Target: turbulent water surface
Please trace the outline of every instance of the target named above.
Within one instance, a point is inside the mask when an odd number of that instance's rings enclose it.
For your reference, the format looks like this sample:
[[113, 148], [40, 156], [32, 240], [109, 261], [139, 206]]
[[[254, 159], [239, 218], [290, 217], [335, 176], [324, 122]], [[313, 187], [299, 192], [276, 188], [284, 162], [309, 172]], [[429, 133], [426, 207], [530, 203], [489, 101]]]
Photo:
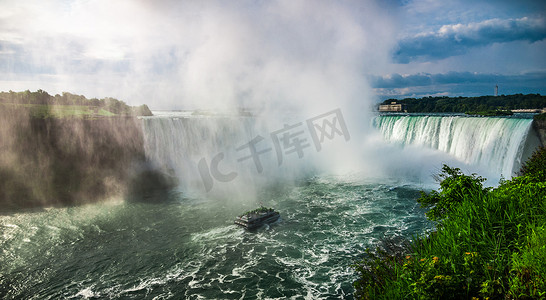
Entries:
[[[379, 238], [396, 235], [410, 238], [433, 228], [416, 202], [423, 185], [403, 173], [387, 178], [348, 172], [335, 176], [326, 171], [308, 172], [311, 158], [284, 160], [282, 167], [272, 151], [261, 157], [265, 173], [257, 174], [253, 165], [245, 169], [236, 150], [262, 130], [262, 136], [267, 137], [269, 132], [256, 119], [239, 117], [199, 118], [177, 113], [142, 119], [146, 156], [154, 165], [180, 180], [178, 188], [166, 192], [152, 191], [147, 195], [70, 208], [51, 208], [35, 212], [22, 212], [0, 216], [0, 299], [69, 299], [73, 298], [176, 299], [311, 299], [352, 298], [352, 282], [357, 278], [350, 266], [362, 256], [366, 247], [373, 247]], [[531, 123], [529, 119], [469, 118], [454, 116], [380, 116], [375, 119], [375, 126], [387, 142], [396, 145], [415, 145], [446, 153], [470, 165], [484, 166], [502, 174], [510, 174], [521, 158]], [[242, 212], [259, 207], [260, 203], [278, 209], [282, 219], [253, 233], [233, 225], [234, 218]], [[218, 154], [222, 154], [219, 172], [237, 171], [238, 180], [209, 182], [211, 193], [203, 193], [204, 172]], [[205, 162], [206, 169], [197, 169], [197, 161]], [[406, 165], [401, 161], [395, 165], [401, 168]]]
[[278, 209], [283, 219], [270, 226], [266, 226], [255, 232], [248, 232], [232, 224], [236, 215], [253, 207], [228, 198], [223, 200], [185, 197], [181, 192], [171, 191], [168, 201], [157, 203], [122, 201], [68, 208], [55, 208], [40, 212], [20, 213], [0, 217], [0, 250], [0, 298], [43, 299], [74, 298], [135, 298], [162, 299], [171, 297], [192, 299], [291, 298], [351, 298], [353, 290], [351, 284], [355, 277], [350, 265], [362, 255], [363, 249], [386, 234], [394, 234], [409, 237], [430, 228], [415, 200], [419, 194], [413, 188], [392, 183], [362, 182], [346, 177], [321, 176], [313, 178], [293, 187], [272, 188], [264, 189], [260, 196], [264, 204]]
[[434, 116], [386, 115], [377, 117], [374, 121], [375, 125], [381, 132], [386, 141], [398, 143], [405, 145], [417, 145], [439, 150], [449, 154], [467, 164], [491, 169], [495, 173], [510, 177], [518, 170], [521, 163], [521, 159], [533, 119], [527, 118], [477, 117], [438, 115]]

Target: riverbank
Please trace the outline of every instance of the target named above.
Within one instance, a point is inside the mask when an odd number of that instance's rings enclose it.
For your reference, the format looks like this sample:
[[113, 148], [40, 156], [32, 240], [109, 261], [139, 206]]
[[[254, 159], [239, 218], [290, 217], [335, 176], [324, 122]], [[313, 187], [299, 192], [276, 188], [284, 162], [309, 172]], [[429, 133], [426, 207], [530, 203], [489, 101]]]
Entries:
[[520, 176], [501, 183], [499, 187], [491, 190], [482, 186], [483, 179], [474, 175], [464, 175], [459, 170], [444, 166], [440, 191], [424, 194], [418, 200], [424, 207], [431, 207], [426, 216], [437, 224], [437, 231], [404, 243], [386, 243], [375, 251], [368, 251], [365, 259], [354, 266], [360, 277], [355, 283], [356, 295], [358, 299], [405, 299], [412, 298], [471, 299], [542, 299], [546, 293], [546, 249], [543, 244], [546, 239], [546, 175], [544, 167], [546, 163], [546, 148], [541, 148], [522, 167]]

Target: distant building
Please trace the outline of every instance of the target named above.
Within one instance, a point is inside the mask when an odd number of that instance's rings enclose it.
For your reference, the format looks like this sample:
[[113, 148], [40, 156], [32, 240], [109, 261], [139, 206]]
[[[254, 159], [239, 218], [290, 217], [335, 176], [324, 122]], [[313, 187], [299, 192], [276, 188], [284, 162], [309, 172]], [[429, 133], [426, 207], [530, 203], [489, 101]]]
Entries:
[[498, 85], [496, 85], [495, 88], [495, 96], [498, 96]]
[[379, 108], [379, 112], [407, 112], [406, 105], [402, 104], [398, 104], [395, 102], [391, 102], [391, 104], [384, 105], [380, 105]]

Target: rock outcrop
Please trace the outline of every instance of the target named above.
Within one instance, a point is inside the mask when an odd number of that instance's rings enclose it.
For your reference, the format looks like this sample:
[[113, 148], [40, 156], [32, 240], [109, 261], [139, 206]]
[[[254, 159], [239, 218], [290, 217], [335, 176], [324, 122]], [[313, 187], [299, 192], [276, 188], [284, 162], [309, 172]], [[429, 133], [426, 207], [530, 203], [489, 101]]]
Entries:
[[533, 126], [539, 137], [542, 147], [546, 147], [546, 120], [536, 119], [533, 122]]
[[73, 205], [99, 201], [109, 197], [126, 195], [133, 185], [131, 181], [148, 181], [140, 175], [154, 177], [153, 172], [141, 166], [146, 165], [143, 147], [143, 136], [140, 121], [134, 117], [107, 117], [95, 119], [73, 118], [58, 119], [52, 118], [41, 119], [30, 116], [28, 110], [17, 108], [0, 110], [0, 212], [11, 211], [22, 208]]

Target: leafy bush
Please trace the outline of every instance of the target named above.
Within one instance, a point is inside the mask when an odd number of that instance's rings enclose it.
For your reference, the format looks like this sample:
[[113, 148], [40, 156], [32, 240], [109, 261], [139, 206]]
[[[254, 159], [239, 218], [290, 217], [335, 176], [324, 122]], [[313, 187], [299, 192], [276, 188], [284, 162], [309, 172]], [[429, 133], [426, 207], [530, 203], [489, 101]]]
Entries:
[[520, 175], [527, 176], [531, 177], [534, 181], [539, 182], [546, 182], [546, 147], [541, 147], [534, 152], [532, 156], [527, 162], [523, 164], [520, 170]]
[[434, 191], [428, 194], [424, 192], [421, 192], [421, 197], [417, 200], [421, 205], [423, 207], [427, 208], [432, 207], [426, 214], [430, 220], [438, 221], [444, 218], [458, 205], [468, 196], [478, 196], [485, 195], [488, 191], [488, 189], [484, 189], [482, 183], [485, 179], [476, 175], [477, 174], [467, 175], [463, 174], [459, 168], [452, 168], [443, 164], [442, 173], [438, 175], [440, 181], [440, 192]]
[[356, 298], [367, 299], [369, 294], [379, 294], [388, 291], [384, 288], [392, 284], [397, 277], [397, 267], [404, 262], [406, 254], [410, 248], [409, 242], [399, 237], [386, 237], [381, 239], [377, 248], [373, 251], [367, 249], [364, 257], [361, 262], [354, 264], [353, 267], [358, 274], [360, 278], [354, 282], [355, 292]]
[[503, 182], [493, 190], [482, 188], [483, 178], [475, 175], [463, 175], [459, 169], [444, 166], [441, 176], [440, 191], [422, 195], [418, 202], [427, 207], [432, 207], [426, 216], [438, 224], [437, 231], [423, 237], [418, 237], [395, 253], [383, 250], [367, 251], [368, 255], [354, 266], [360, 277], [355, 283], [355, 296], [359, 299], [546, 299], [546, 182], [543, 178], [545, 149], [540, 149], [524, 166], [521, 176]]
[[527, 237], [526, 242], [522, 247], [520, 253], [514, 253], [512, 257], [512, 268], [510, 273], [508, 294], [513, 298], [526, 299], [542, 299], [546, 298], [546, 235], [546, 227], [531, 228], [531, 232]]

